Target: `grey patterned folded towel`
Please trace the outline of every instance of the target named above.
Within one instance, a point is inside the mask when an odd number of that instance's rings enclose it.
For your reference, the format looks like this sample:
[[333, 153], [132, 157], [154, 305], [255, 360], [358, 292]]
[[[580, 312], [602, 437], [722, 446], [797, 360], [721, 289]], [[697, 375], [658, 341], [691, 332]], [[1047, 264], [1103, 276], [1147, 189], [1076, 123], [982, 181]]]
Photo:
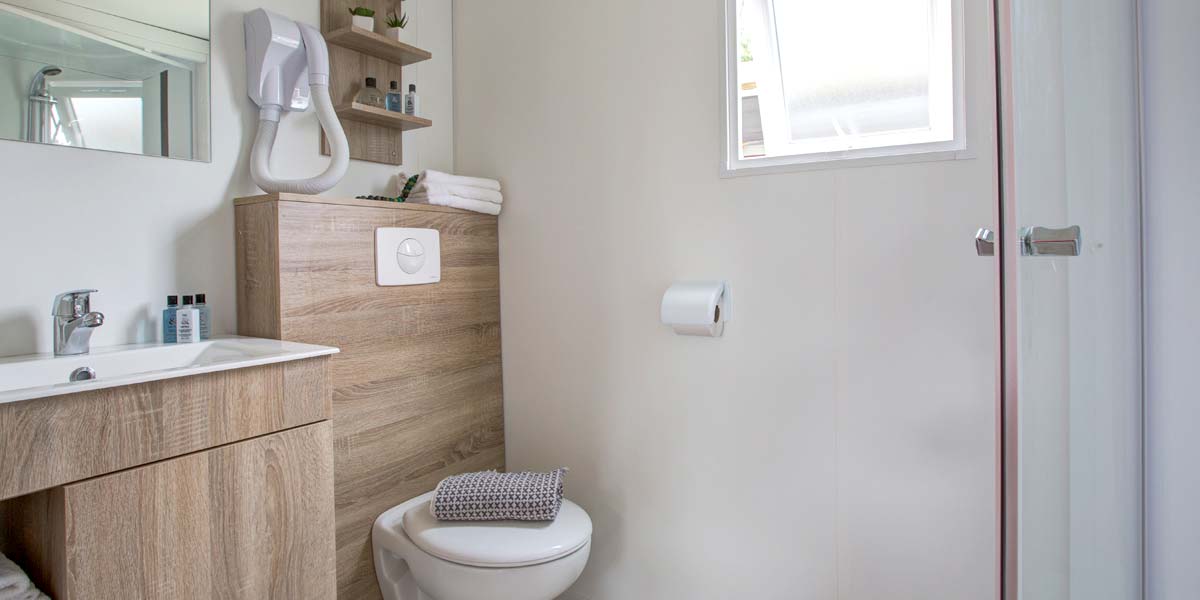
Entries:
[[431, 514], [437, 519], [455, 521], [490, 521], [497, 520], [552, 521], [556, 518], [561, 506], [563, 497], [563, 481], [566, 467], [546, 473], [533, 472], [503, 473], [492, 471], [469, 473], [444, 478], [437, 486], [430, 507]]

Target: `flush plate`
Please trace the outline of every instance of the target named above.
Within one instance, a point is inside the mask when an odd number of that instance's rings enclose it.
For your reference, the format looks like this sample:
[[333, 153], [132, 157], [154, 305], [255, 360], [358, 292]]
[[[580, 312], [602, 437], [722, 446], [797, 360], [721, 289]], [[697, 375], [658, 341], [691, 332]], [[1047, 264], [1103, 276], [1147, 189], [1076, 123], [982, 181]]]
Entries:
[[417, 285], [440, 282], [440, 233], [433, 229], [399, 228], [377, 228], [375, 239], [375, 258], [377, 286], [394, 286]]

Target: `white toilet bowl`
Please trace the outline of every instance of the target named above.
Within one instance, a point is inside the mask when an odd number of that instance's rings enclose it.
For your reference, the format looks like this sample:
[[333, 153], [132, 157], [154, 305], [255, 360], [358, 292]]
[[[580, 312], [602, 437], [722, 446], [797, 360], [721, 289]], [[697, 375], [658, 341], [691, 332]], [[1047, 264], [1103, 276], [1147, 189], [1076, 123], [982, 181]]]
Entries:
[[565, 591], [581, 574], [589, 557], [592, 526], [587, 512], [568, 500], [564, 500], [557, 519], [550, 523], [509, 521], [491, 522], [460, 522], [438, 521], [430, 513], [429, 504], [434, 492], [429, 492], [389, 509], [377, 518], [373, 528], [372, 539], [375, 567], [383, 598], [387, 600], [552, 600]]

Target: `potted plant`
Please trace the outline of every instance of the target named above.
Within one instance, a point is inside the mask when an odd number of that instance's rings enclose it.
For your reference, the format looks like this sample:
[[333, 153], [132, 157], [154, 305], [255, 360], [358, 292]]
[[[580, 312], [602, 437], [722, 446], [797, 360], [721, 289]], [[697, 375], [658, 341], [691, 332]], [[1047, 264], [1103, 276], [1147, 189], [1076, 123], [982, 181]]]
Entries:
[[364, 29], [374, 32], [375, 17], [375, 10], [359, 6], [348, 10], [352, 16], [352, 26]]
[[411, 37], [408, 29], [409, 19], [407, 14], [394, 9], [386, 18], [387, 30], [387, 36], [399, 42], [407, 43], [411, 43]]

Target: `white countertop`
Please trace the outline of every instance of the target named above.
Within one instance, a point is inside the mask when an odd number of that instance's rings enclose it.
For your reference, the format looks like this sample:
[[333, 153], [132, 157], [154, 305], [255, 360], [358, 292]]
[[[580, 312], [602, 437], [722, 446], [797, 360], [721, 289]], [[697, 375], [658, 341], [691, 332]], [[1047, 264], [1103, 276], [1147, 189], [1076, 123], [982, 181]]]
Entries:
[[[56, 357], [51, 354], [40, 354], [0, 358], [0, 404], [202, 374], [305, 359], [339, 353], [339, 348], [267, 339], [231, 336], [187, 344], [140, 344], [95, 348], [87, 355]], [[68, 381], [72, 372], [83, 367], [90, 367], [96, 371], [96, 379], [77, 382]]]

